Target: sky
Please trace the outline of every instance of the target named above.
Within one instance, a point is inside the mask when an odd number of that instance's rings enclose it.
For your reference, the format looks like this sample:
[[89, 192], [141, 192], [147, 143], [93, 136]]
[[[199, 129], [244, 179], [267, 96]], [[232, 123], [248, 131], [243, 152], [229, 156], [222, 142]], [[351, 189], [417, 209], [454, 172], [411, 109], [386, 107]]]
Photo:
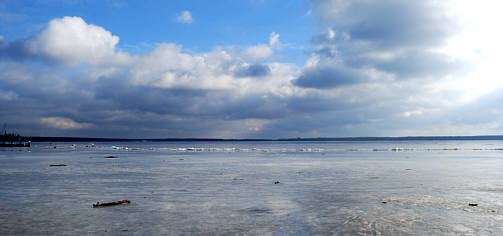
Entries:
[[503, 4], [498, 1], [442, 0], [409, 1], [405, 0], [214, 0], [131, 1], [109, 0], [0, 0], [0, 123], [7, 124], [7, 129], [24, 135], [129, 138], [260, 138], [467, 135], [503, 135], [503, 80], [500, 70], [503, 36], [501, 28]]

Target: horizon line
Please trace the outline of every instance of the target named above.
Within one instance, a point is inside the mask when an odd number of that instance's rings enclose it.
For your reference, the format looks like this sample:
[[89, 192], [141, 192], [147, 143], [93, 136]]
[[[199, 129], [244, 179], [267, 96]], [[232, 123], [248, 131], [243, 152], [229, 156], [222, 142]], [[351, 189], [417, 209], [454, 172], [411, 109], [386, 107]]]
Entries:
[[343, 137], [311, 137], [281, 138], [109, 138], [87, 137], [68, 137], [46, 136], [21, 136], [30, 139], [31, 142], [57, 142], [86, 141], [102, 142], [113, 141], [149, 141], [153, 142], [170, 141], [384, 141], [431, 140], [503, 140], [503, 135], [461, 135], [457, 136], [365, 136]]

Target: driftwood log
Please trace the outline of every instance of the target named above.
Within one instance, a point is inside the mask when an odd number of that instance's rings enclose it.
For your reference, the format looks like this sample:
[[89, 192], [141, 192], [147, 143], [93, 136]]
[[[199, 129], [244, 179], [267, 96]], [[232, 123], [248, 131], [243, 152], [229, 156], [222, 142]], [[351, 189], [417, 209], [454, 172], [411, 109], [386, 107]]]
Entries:
[[49, 166], [53, 167], [66, 166], [68, 165], [64, 164], [50, 164]]
[[108, 202], [98, 202], [95, 204], [93, 204], [93, 208], [98, 207], [102, 207], [118, 205], [128, 203], [126, 204], [130, 204], [132, 202], [129, 200], [120, 200], [122, 201]]

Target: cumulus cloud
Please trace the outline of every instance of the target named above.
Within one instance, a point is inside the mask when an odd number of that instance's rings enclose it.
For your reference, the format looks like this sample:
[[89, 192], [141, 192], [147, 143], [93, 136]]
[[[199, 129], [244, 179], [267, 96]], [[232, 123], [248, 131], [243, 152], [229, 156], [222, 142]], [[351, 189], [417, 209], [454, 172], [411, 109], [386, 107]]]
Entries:
[[364, 73], [358, 70], [348, 67], [342, 65], [334, 64], [330, 64], [322, 66], [318, 65], [315, 67], [309, 68], [305, 68], [302, 72], [300, 76], [294, 81], [294, 84], [301, 87], [310, 88], [328, 89], [331, 88], [339, 87], [344, 85], [357, 83], [363, 81], [365, 77]]
[[45, 56], [58, 61], [68, 61], [72, 64], [76, 64], [82, 62], [101, 62], [105, 58], [112, 56], [114, 53], [116, 44], [119, 42], [119, 37], [113, 35], [101, 27], [87, 24], [81, 17], [65, 17], [60, 19], [55, 19], [49, 22], [47, 28], [33, 38], [27, 41], [26, 45], [30, 53]]
[[260, 59], [264, 59], [269, 57], [273, 54], [273, 50], [268, 46], [264, 44], [259, 45], [253, 46], [247, 48], [244, 53], [244, 56], [248, 58], [257, 60]]
[[60, 117], [47, 117], [45, 118], [41, 118], [40, 121], [43, 124], [52, 128], [61, 129], [65, 130], [68, 129], [81, 129], [88, 128], [93, 126], [93, 124], [89, 123], [79, 123], [72, 120], [68, 118]]
[[261, 77], [266, 76], [270, 74], [270, 69], [267, 65], [257, 64], [252, 64], [254, 65], [249, 65], [237, 71], [236, 71], [235, 75], [239, 77]]
[[189, 11], [185, 10], [186, 11], [182, 11], [176, 18], [177, 21], [184, 24], [191, 24], [193, 23], [193, 19], [191, 13]]
[[[252, 79], [235, 79], [238, 77], [262, 77], [268, 75], [273, 72], [270, 67], [266, 65], [256, 64], [249, 65], [244, 59], [237, 56], [220, 48], [217, 48], [211, 52], [199, 54], [191, 54], [185, 53], [180, 45], [170, 44], [161, 44], [149, 54], [138, 59], [134, 65], [128, 67], [128, 76], [134, 85], [148, 86], [162, 88], [218, 90], [234, 90], [243, 92], [248, 91], [263, 91], [267, 88], [260, 88], [260, 84], [256, 81]], [[286, 80], [291, 77], [270, 82], [273, 83], [279, 81], [287, 84]], [[280, 65], [280, 67], [290, 67], [287, 65]]]
[[[288, 109], [281, 108], [288, 97], [296, 93], [296, 89], [291, 83], [296, 66], [292, 64], [273, 62], [267, 63], [247, 62], [247, 57], [219, 47], [211, 51], [202, 53], [186, 52], [180, 44], [162, 43], [149, 53], [142, 56], [127, 56], [132, 63], [122, 63], [114, 43], [114, 35], [100, 27], [89, 25], [79, 19], [66, 17], [52, 20], [42, 32], [20, 42], [28, 61], [19, 60], [11, 55], [0, 61], [1, 80], [3, 93], [0, 99], [8, 102], [0, 103], [0, 116], [7, 122], [21, 127], [19, 131], [39, 130], [38, 135], [63, 135], [145, 137], [217, 137], [221, 135], [230, 135], [224, 137], [251, 137], [272, 120], [289, 114]], [[72, 47], [60, 44], [57, 35], [65, 35], [63, 31], [75, 32], [68, 25], [76, 24], [83, 32], [82, 37], [95, 39], [94, 35], [103, 33], [102, 42], [94, 44], [103, 46], [101, 57], [108, 59], [102, 63], [91, 63], [97, 55], [80, 53], [84, 48], [90, 48], [86, 41]], [[41, 60], [49, 63], [41, 67], [34, 66], [32, 60]], [[58, 47], [65, 50], [57, 52], [46, 51], [45, 46]], [[74, 67], [75, 63], [88, 63], [85, 71]], [[6, 42], [10, 51], [15, 42]], [[68, 76], [67, 71], [73, 71], [72, 76]], [[54, 67], [55, 62], [63, 64]], [[66, 62], [59, 62], [65, 58]]]
[[[449, 39], [459, 32], [460, 28], [454, 19], [447, 14], [446, 5], [437, 1], [399, 1], [395, 0], [375, 1], [367, 1], [313, 0], [313, 11], [320, 24], [328, 28], [326, 32], [312, 37], [312, 42], [314, 46], [312, 61], [319, 62], [319, 73], [313, 73], [318, 65], [309, 65], [299, 78], [297, 85], [322, 88], [324, 84], [338, 84], [336, 81], [345, 73], [338, 70], [326, 71], [328, 61], [353, 71], [373, 69], [384, 74], [392, 75], [397, 80], [403, 79], [433, 77], [437, 78], [457, 73], [458, 68], [464, 65], [462, 61], [456, 60], [439, 50], [444, 46]], [[354, 83], [361, 83], [361, 77], [352, 76]], [[318, 75], [327, 74], [323, 78]], [[320, 87], [313, 84], [318, 82]], [[352, 82], [348, 80], [345, 84]]]
[[82, 63], [95, 64], [108, 64], [111, 60], [115, 63], [125, 63], [130, 60], [129, 55], [116, 51], [116, 46], [119, 41], [119, 37], [99, 26], [88, 24], [80, 17], [64, 17], [51, 20], [47, 26], [42, 31], [30, 38], [9, 43], [0, 48], [0, 55], [19, 59], [40, 58], [51, 62], [75, 65]]
[[428, 46], [445, 42], [445, 40], [459, 29], [454, 19], [448, 15], [445, 3], [431, 0], [425, 1], [405, 1], [393, 0], [375, 1], [361, 0], [348, 2], [339, 0], [313, 0], [313, 9], [316, 13], [316, 17], [322, 25], [333, 29], [337, 32], [345, 32], [350, 35], [352, 40], [361, 41], [365, 41], [383, 48], [390, 47], [398, 47], [414, 45], [417, 46], [424, 45]]
[[[52, 20], [41, 32], [25, 40], [13, 41], [0, 40], [0, 118], [24, 134], [43, 135], [149, 138], [182, 137], [249, 138], [284, 137], [416, 135], [426, 127], [449, 132], [449, 127], [466, 125], [466, 127], [501, 127], [499, 120], [486, 117], [482, 124], [477, 122], [488, 108], [495, 117], [501, 117], [501, 107], [494, 102], [501, 97], [496, 95], [477, 101], [488, 105], [475, 109], [477, 104], [452, 106], [459, 100], [460, 90], [440, 83], [454, 84], [460, 62], [451, 59], [436, 48], [441, 47], [456, 27], [450, 28], [434, 24], [452, 23], [439, 5], [432, 1], [408, 2], [385, 0], [381, 6], [372, 1], [329, 1], [313, 0], [313, 15], [326, 31], [311, 38], [312, 53], [303, 67], [292, 64], [273, 61], [272, 56], [281, 46], [279, 34], [272, 32], [269, 36], [269, 42], [248, 47], [236, 52], [230, 47], [217, 47], [210, 51], [200, 52], [185, 50], [181, 44], [161, 43], [145, 55], [130, 55], [117, 50], [118, 37], [100, 26], [91, 25], [77, 17], [66, 17]], [[452, 114], [465, 114], [462, 118], [455, 118]], [[85, 70], [73, 65], [86, 64]], [[397, 24], [397, 32], [388, 24]], [[407, 29], [416, 28], [422, 35]], [[467, 115], [473, 109], [478, 114]], [[396, 11], [398, 16], [387, 16]], [[405, 27], [402, 18], [409, 24]], [[40, 61], [47, 63], [40, 67]]]
[[274, 32], [271, 32], [269, 36], [269, 44], [261, 44], [253, 46], [248, 47], [244, 50], [243, 55], [245, 58], [255, 60], [261, 60], [266, 59], [273, 55], [274, 54], [274, 50], [272, 49], [281, 49], [282, 45], [279, 39], [280, 35]]
[[281, 44], [280, 39], [279, 41], [280, 35], [278, 33], [272, 32], [271, 33], [269, 37], [269, 44], [271, 47], [280, 48], [281, 48], [282, 45]]

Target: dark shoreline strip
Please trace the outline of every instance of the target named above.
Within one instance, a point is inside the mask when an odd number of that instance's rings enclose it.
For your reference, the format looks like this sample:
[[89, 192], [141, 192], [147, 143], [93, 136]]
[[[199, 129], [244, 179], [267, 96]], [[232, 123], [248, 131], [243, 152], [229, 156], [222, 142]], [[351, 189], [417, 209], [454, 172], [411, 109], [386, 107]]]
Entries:
[[78, 137], [23, 137], [34, 142], [210, 142], [238, 142], [261, 141], [300, 141], [298, 142], [321, 141], [440, 141], [444, 140], [449, 141], [476, 140], [503, 140], [503, 135], [486, 135], [484, 136], [418, 136], [396, 137], [329, 137], [307, 138], [290, 138], [268, 139], [228, 139], [194, 138], [171, 138], [149, 139], [138, 139], [134, 138], [130, 139], [122, 138], [100, 138]]

